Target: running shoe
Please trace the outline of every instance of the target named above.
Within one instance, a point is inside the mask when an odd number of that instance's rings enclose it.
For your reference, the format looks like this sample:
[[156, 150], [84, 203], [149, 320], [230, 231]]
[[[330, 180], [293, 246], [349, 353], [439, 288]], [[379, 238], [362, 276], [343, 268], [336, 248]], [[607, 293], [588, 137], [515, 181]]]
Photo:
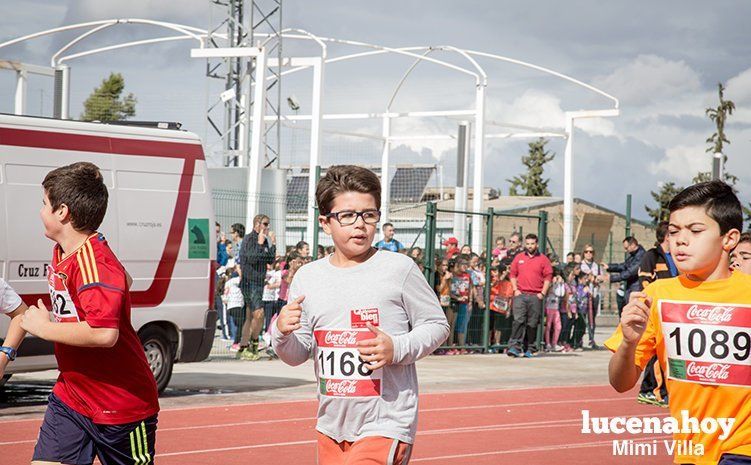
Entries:
[[260, 355], [256, 352], [249, 350], [246, 349], [241, 355], [240, 359], [247, 361], [256, 361], [260, 359]]
[[521, 352], [517, 348], [513, 347], [509, 347], [506, 352], [508, 356], [516, 358], [518, 358], [522, 356]]
[[560, 352], [564, 351], [564, 347], [559, 345], [556, 345], [553, 347], [553, 351], [556, 352]]
[[529, 350], [527, 350], [523, 355], [524, 358], [533, 358], [534, 356], [534, 354]]
[[642, 404], [660, 406], [660, 402], [653, 393], [650, 392], [646, 393], [639, 393], [637, 397], [637, 402]]

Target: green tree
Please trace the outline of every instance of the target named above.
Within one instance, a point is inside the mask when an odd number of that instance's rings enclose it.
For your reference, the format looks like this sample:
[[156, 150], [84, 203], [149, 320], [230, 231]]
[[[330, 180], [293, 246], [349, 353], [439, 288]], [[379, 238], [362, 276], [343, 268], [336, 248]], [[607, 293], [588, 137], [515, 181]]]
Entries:
[[[705, 114], [716, 124], [716, 131], [705, 141], [711, 145], [706, 150], [707, 153], [723, 153], [723, 165], [725, 168], [723, 176], [725, 182], [734, 186], [738, 179], [737, 177], [727, 172], [727, 156], [723, 151], [724, 144], [731, 144], [725, 134], [725, 124], [728, 118], [732, 114], [735, 109], [735, 103], [729, 100], [725, 100], [724, 95], [725, 88], [722, 83], [718, 83], [719, 105], [714, 108], [710, 107], [705, 110]], [[695, 183], [711, 180], [711, 172], [700, 172], [696, 176], [693, 181]]]
[[668, 206], [673, 197], [683, 190], [683, 187], [677, 187], [674, 182], [666, 182], [661, 185], [658, 192], [651, 191], [651, 195], [653, 199], [657, 204], [657, 208], [650, 208], [649, 206], [645, 206], [645, 210], [652, 219], [653, 224], [657, 224], [661, 221], [667, 221], [669, 218], [669, 211]]
[[104, 122], [115, 121], [119, 121], [135, 115], [135, 107], [137, 100], [132, 93], [122, 96], [125, 86], [124, 79], [120, 73], [111, 73], [107, 79], [103, 80], [100, 86], [94, 90], [84, 103], [84, 111], [80, 118], [85, 121], [99, 121]]
[[543, 179], [544, 165], [554, 159], [555, 154], [545, 150], [545, 146], [549, 141], [543, 138], [542, 138], [528, 144], [529, 148], [528, 154], [522, 157], [522, 162], [527, 168], [527, 173], [506, 180], [509, 182], [509, 195], [514, 196], [520, 195], [529, 196], [550, 196], [551, 194], [548, 188], [549, 179]]

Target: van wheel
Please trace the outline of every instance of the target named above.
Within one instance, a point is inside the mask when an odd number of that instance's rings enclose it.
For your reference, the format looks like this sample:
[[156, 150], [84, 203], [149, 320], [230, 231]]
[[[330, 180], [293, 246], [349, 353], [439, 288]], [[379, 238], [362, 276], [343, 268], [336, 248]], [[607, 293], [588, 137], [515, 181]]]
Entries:
[[0, 378], [0, 387], [4, 386], [9, 379], [11, 378], [12, 374], [7, 374], [1, 377]]
[[146, 328], [141, 332], [140, 337], [145, 353], [147, 361], [155, 378], [159, 393], [163, 392], [169, 383], [172, 375], [174, 359], [169, 340], [165, 331], [157, 326], [151, 326]]

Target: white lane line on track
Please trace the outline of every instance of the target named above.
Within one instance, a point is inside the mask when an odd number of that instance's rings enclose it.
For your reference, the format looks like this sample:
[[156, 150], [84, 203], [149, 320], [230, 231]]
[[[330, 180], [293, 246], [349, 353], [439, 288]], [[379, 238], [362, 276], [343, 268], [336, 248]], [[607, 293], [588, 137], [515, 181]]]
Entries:
[[[584, 443], [570, 443], [530, 448], [525, 448], [506, 450], [474, 453], [427, 457], [411, 459], [409, 463], [418, 462], [424, 462], [440, 460], [463, 459], [472, 457], [476, 457], [511, 454], [520, 453], [542, 452], [566, 449], [575, 449], [582, 448], [599, 447], [613, 444], [611, 439], [606, 441], [600, 441]], [[663, 439], [669, 439], [673, 436], [654, 436], [652, 437], [638, 438], [633, 441], [637, 443]]]
[[[627, 400], [632, 402], [632, 398], [618, 397], [616, 398], [594, 399], [580, 399], [549, 401], [544, 401], [517, 403], [495, 404], [489, 404], [476, 406], [458, 407], [449, 407], [419, 410], [420, 413], [465, 410], [531, 406], [575, 403], [607, 402], [622, 401]], [[244, 422], [212, 424], [213, 425], [200, 425], [180, 427], [164, 428], [158, 429], [158, 433], [170, 431], [179, 431], [201, 429], [207, 429], [227, 427], [244, 426], [262, 425], [301, 421], [311, 421], [316, 419], [316, 417], [297, 417], [299, 418], [264, 420], [260, 420]], [[0, 442], [0, 447], [19, 444], [35, 443], [35, 440], [20, 440], [16, 441]]]
[[[554, 420], [542, 422], [490, 425], [474, 427], [465, 427], [422, 431], [418, 431], [417, 435], [422, 436], [454, 433], [452, 434], [471, 433], [504, 430], [509, 429], [513, 430], [528, 429], [551, 428], [559, 428], [563, 426], [579, 426], [581, 423], [581, 419], [567, 419], [565, 420]], [[159, 454], [159, 457], [221, 452], [239, 450], [291, 446], [306, 444], [313, 444], [318, 441], [313, 440], [306, 441], [294, 441], [266, 444], [262, 444], [198, 450], [183, 451]], [[523, 449], [508, 451], [497, 451], [486, 453], [480, 455], [492, 455], [492, 454], [534, 451], [539, 450], [536, 448]], [[598, 445], [612, 443], [612, 440], [593, 443], [580, 443], [583, 444], [594, 444]], [[545, 446], [540, 450], [557, 449], [561, 446]], [[658, 437], [649, 437], [644, 439], [657, 439], [668, 438], [672, 436], [662, 436]], [[652, 416], [647, 414], [633, 416]], [[576, 444], [572, 444], [571, 447], [576, 447]], [[464, 457], [462, 454], [455, 457]], [[450, 458], [454, 456], [446, 456]]]

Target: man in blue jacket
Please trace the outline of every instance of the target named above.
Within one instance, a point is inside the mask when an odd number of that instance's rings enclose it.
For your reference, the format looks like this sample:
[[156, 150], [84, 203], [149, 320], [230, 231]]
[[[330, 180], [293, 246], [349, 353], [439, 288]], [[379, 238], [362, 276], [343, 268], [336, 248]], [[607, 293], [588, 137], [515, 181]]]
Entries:
[[611, 283], [620, 282], [624, 282], [626, 287], [624, 299], [624, 302], [629, 302], [629, 297], [631, 292], [637, 292], [641, 290], [641, 283], [639, 277], [639, 268], [642, 258], [645, 253], [645, 249], [638, 243], [637, 239], [632, 236], [627, 236], [623, 242], [623, 247], [627, 254], [625, 261], [621, 263], [604, 264], [604, 269], [609, 272], [609, 280]]

